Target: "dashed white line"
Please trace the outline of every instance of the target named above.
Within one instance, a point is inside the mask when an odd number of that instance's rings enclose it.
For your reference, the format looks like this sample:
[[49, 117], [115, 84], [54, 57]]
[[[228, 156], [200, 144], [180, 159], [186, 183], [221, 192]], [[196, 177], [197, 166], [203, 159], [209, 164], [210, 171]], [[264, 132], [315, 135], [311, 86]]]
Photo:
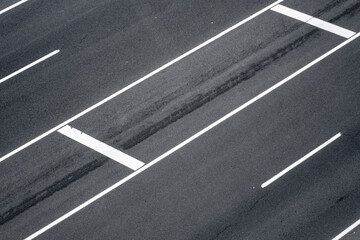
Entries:
[[306, 14], [279, 4], [279, 5], [274, 6], [271, 10], [279, 13], [284, 15], [298, 20], [319, 28], [333, 33], [343, 37], [345, 38], [349, 38], [356, 34], [355, 32], [349, 30], [336, 25], [322, 20], [311, 16]]
[[334, 136], [316, 148], [298, 160], [270, 179], [261, 185], [262, 189], [266, 187], [296, 167], [324, 148], [340, 137], [341, 137], [341, 133], [339, 133]]
[[319, 62], [340, 49], [355, 39], [360, 36], [360, 32], [353, 37], [345, 41], [321, 56], [289, 76], [258, 95], [244, 104], [234, 110], [208, 126], [199, 132], [187, 139], [168, 151], [163, 154], [142, 167], [136, 171], [103, 191], [74, 209], [57, 219], [28, 237], [24, 240], [30, 240], [35, 238], [63, 221], [107, 194], [139, 174], [162, 160], [204, 134], [223, 122], [234, 115], [247, 107], [268, 94], [300, 74], [306, 70]]
[[1, 79], [0, 80], [0, 84], [13, 77], [36, 65], [40, 63], [60, 52], [60, 50], [56, 50], [52, 52], [37, 60], [16, 71], [13, 73]]
[[227, 29], [190, 50], [169, 62], [139, 79], [134, 82], [126, 87], [118, 91], [113, 94], [90, 107], [81, 112], [69, 119], [51, 129], [19, 147], [0, 158], [0, 162], [1, 162], [35, 143], [45, 137], [56, 131], [60, 128], [68, 124], [100, 106], [121, 94], [137, 85], [153, 76], [193, 53], [208, 45], [218, 39], [246, 23], [265, 12], [284, 0], [279, 0], [257, 12], [245, 19]]
[[347, 228], [342, 232], [338, 235], [331, 240], [339, 240], [350, 232], [358, 226], [360, 225], [360, 219]]
[[20, 1], [4, 9], [0, 11], [0, 15], [18, 6], [28, 1], [29, 0], [24, 0]]
[[118, 150], [92, 137], [78, 130], [67, 125], [64, 127], [58, 130], [58, 132], [84, 145], [100, 153], [101, 154], [106, 156], [133, 170], [137, 170], [144, 165], [144, 163]]

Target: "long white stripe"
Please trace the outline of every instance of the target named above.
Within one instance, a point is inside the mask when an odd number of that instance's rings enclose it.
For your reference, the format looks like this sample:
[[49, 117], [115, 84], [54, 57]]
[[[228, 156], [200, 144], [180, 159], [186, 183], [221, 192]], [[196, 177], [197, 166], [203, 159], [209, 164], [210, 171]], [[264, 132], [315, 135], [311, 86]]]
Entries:
[[4, 9], [0, 11], [0, 15], [18, 6], [28, 1], [29, 0], [24, 0], [20, 1]]
[[162, 66], [124, 88], [106, 98], [90, 107], [81, 112], [69, 119], [44, 133], [21, 146], [0, 158], [0, 162], [5, 160], [13, 155], [35, 143], [45, 137], [56, 131], [60, 128], [68, 124], [100, 106], [121, 94], [137, 85], [172, 65], [186, 57], [218, 39], [258, 16], [271, 8], [284, 0], [279, 0], [252, 15], [222, 32], [199, 45], [185, 53]]
[[358, 226], [360, 225], [360, 219], [354, 223], [338, 235], [334, 238], [331, 240], [339, 240], [347, 234]]
[[336, 25], [322, 20], [303, 13], [298, 11], [279, 4], [272, 8], [271, 10], [306, 23], [319, 28], [333, 33], [343, 37], [345, 38], [349, 38], [356, 34], [355, 32], [346, 29], [338, 26]]
[[341, 136], [341, 133], [339, 133], [334, 136], [307, 154], [303, 157], [298, 160], [270, 179], [261, 185], [262, 189], [266, 187], [290, 171], [294, 168], [302, 163], [315, 154], [324, 148], [337, 139]]
[[168, 151], [163, 154], [142, 167], [138, 170], [111, 186], [95, 196], [59, 218], [49, 224], [43, 228], [34, 233], [25, 239], [26, 240], [34, 239], [35, 238], [76, 213], [123, 184], [147, 169], [159, 162], [165, 158], [199, 137], [207, 132], [227, 119], [231, 117], [242, 110], [271, 92], [295, 77], [307, 69], [311, 67], [322, 60], [343, 47], [360, 36], [359, 33], [352, 38], [345, 41], [328, 52], [318, 58], [297, 71], [252, 99], [205, 128], [199, 132], [187, 139]]
[[58, 132], [84, 145], [100, 153], [101, 154], [106, 156], [133, 170], [137, 170], [144, 165], [144, 163], [118, 150], [80, 131], [67, 125], [66, 126], [58, 130]]
[[13, 77], [30, 68], [51, 57], [60, 52], [60, 50], [56, 50], [52, 52], [39, 59], [24, 67], [7, 76], [1, 79], [0, 80], [0, 84]]

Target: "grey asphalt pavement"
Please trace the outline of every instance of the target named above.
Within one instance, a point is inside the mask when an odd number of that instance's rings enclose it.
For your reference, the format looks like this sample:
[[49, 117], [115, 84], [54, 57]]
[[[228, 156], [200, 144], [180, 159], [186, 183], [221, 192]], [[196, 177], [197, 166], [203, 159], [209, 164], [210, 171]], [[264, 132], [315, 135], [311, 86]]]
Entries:
[[[288, 82], [171, 154], [88, 206], [39, 235], [37, 239], [317, 239], [331, 239], [360, 218], [360, 100], [360, 84], [360, 42], [358, 38], [292, 79]], [[269, 1], [121, 1], [55, 1], [31, 0], [1, 15], [0, 79], [57, 48], [60, 53], [0, 85], [0, 157], [73, 116], [273, 2]], [[342, 37], [269, 10], [69, 124], [79, 130], [147, 164], [158, 157], [346, 40]], [[54, 132], [0, 163], [0, 239], [24, 239], [77, 207], [100, 192], [133, 173], [130, 169], [58, 133]], [[282, 4], [356, 32], [360, 32], [360, 2], [353, 0], [326, 0], [316, 1], [284, 0]], [[267, 187], [262, 189], [260, 185], [339, 132], [343, 133], [340, 138]], [[360, 239], [357, 227], [344, 239]], [[13, 2], [8, 1], [0, 4], [1, 10]]]

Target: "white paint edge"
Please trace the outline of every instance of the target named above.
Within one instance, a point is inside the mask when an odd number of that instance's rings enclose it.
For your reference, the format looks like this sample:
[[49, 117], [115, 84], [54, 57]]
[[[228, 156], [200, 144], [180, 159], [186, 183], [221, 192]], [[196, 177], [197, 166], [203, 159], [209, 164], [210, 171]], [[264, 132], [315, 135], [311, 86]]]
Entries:
[[343, 47], [360, 36], [360, 32], [352, 38], [345, 41], [321, 56], [297, 71], [273, 86], [263, 92], [239, 107], [208, 126], [199, 132], [187, 139], [168, 151], [163, 154], [142, 167], [138, 170], [106, 189], [87, 201], [77, 207], [44, 227], [31, 235], [24, 240], [30, 240], [35, 238], [71, 216], [89, 205], [115, 189], [139, 174], [157, 163], [199, 137], [207, 132], [227, 119], [231, 117], [242, 110], [271, 92], [295, 77], [306, 70], [335, 52]]
[[69, 119], [51, 129], [28, 142], [7, 154], [0, 158], [0, 162], [1, 162], [33, 144], [45, 137], [56, 131], [60, 128], [68, 124], [100, 106], [121, 94], [137, 85], [174, 64], [179, 61], [202, 48], [218, 39], [258, 16], [266, 11], [270, 9], [277, 4], [284, 0], [280, 0], [266, 7], [245, 19], [236, 24], [213, 37], [192, 49], [155, 70], [153, 71], [124, 88], [97, 103], [81, 112]]
[[58, 130], [58, 132], [94, 150], [103, 155], [108, 157], [113, 160], [135, 171], [144, 165], [144, 163], [118, 150], [92, 137], [76, 129], [66, 125], [66, 126]]
[[298, 11], [279, 4], [272, 8], [271, 9], [271, 10], [287, 16], [309, 24], [316, 27], [327, 31], [338, 35], [345, 38], [349, 38], [356, 34], [355, 32], [349, 30], [328, 22], [322, 20], [311, 16], [307, 14]]
[[28, 1], [29, 0], [24, 0], [20, 1], [4, 9], [0, 11], [0, 15], [18, 6]]
[[1, 79], [0, 80], [0, 84], [17, 75], [34, 66], [38, 64], [55, 55], [60, 52], [59, 48], [58, 50], [56, 50], [35, 61], [18, 70], [11, 74]]
[[358, 226], [360, 225], [360, 219], [347, 228], [342, 232], [338, 235], [331, 240], [339, 240], [350, 232]]
[[262, 189], [266, 187], [278, 179], [283, 176], [290, 171], [305, 161], [318, 152], [333, 142], [340, 137], [341, 137], [341, 133], [339, 133], [334, 136], [316, 148], [289, 166], [261, 185]]

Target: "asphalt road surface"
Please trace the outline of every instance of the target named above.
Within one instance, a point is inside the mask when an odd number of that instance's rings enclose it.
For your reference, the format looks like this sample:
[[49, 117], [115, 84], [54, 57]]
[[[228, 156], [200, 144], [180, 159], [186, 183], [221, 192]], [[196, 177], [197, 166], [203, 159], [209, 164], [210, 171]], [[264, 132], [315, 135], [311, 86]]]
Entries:
[[[263, 240], [272, 239], [360, 239], [360, 18], [360, 0], [286, 0], [282, 1], [252, 0], [139, 1], [129, 0], [84, 1], [4, 0], [0, 5], [0, 239], [245, 239]], [[140, 162], [141, 166], [130, 168], [134, 161]]]

